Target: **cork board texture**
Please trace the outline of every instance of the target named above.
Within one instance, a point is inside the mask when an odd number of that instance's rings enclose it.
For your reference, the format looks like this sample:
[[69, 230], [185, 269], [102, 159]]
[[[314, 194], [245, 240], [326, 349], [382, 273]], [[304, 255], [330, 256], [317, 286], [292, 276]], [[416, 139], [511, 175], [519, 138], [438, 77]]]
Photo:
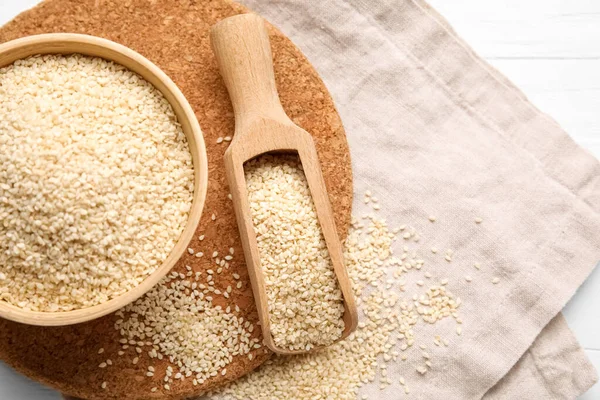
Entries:
[[[128, 46], [150, 59], [166, 72], [182, 90], [194, 109], [206, 140], [209, 166], [209, 183], [206, 203], [202, 219], [190, 247], [209, 254], [216, 250], [223, 253], [233, 246], [236, 254], [229, 268], [216, 279], [215, 287], [223, 289], [233, 282], [232, 273], [238, 273], [244, 283], [241, 289], [234, 289], [230, 299], [220, 299], [221, 306], [239, 304], [243, 318], [255, 322], [257, 318], [231, 202], [227, 198], [228, 190], [222, 159], [227, 143], [216, 144], [217, 137], [233, 134], [234, 123], [232, 109], [211, 50], [208, 33], [210, 26], [223, 18], [248, 11], [240, 5], [224, 0], [47, 0], [35, 8], [22, 14], [0, 29], [0, 43], [28, 35], [56, 32], [84, 33], [106, 38]], [[218, 376], [200, 386], [193, 386], [191, 379], [174, 383], [168, 392], [160, 385], [166, 366], [155, 360], [151, 362], [145, 350], [136, 366], [131, 361], [136, 355], [133, 346], [118, 357], [120, 335], [114, 328], [115, 314], [76, 326], [43, 328], [23, 325], [0, 319], [0, 358], [19, 371], [68, 395], [88, 399], [173, 399], [190, 397], [237, 378], [255, 368], [271, 356], [263, 349], [256, 350], [252, 361], [244, 356], [237, 357], [228, 367], [226, 377]], [[352, 198], [352, 182], [350, 156], [343, 128], [330, 96], [316, 72], [299, 50], [275, 28], [270, 28], [277, 83], [284, 108], [293, 120], [314, 136], [341, 237], [345, 237], [350, 218]], [[183, 273], [187, 264], [197, 272], [212, 268], [210, 257], [197, 258], [186, 253], [174, 269]], [[144, 376], [150, 363], [159, 371], [151, 378]], [[113, 365], [103, 369], [98, 368], [99, 363], [111, 358]], [[149, 392], [154, 385], [160, 388], [156, 393]], [[107, 389], [101, 389], [101, 382], [107, 382]], [[196, 237], [206, 235], [201, 244]], [[97, 354], [100, 347], [105, 349], [104, 354]], [[213, 213], [217, 220], [210, 220]]]

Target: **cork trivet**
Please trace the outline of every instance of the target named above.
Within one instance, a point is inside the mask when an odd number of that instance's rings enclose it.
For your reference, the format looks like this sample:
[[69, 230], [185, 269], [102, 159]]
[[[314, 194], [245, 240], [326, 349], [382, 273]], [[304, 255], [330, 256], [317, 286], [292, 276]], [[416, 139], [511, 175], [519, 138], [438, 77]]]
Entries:
[[[212, 268], [210, 254], [215, 250], [223, 253], [233, 246], [235, 252], [231, 267], [218, 276], [215, 286], [223, 289], [233, 282], [232, 273], [238, 273], [244, 283], [242, 289], [234, 291], [228, 301], [222, 297], [219, 304], [239, 305], [244, 318], [256, 323], [257, 319], [231, 203], [229, 199], [222, 158], [227, 143], [216, 144], [217, 137], [232, 135], [234, 123], [232, 109], [212, 53], [208, 36], [209, 27], [222, 18], [247, 11], [243, 6], [224, 0], [49, 0], [22, 14], [0, 29], [0, 42], [34, 34], [57, 32], [85, 33], [110, 39], [134, 49], [161, 67], [181, 89], [194, 109], [207, 143], [209, 170], [208, 194], [202, 220], [189, 247], [210, 255], [199, 259], [186, 253], [175, 268], [183, 273], [187, 264], [197, 271]], [[0, 358], [24, 374], [69, 395], [87, 399], [124, 399], [183, 398], [198, 394], [241, 376], [264, 362], [271, 355], [263, 349], [256, 350], [252, 362], [245, 356], [235, 358], [224, 378], [220, 375], [200, 386], [192, 386], [192, 378], [172, 384], [169, 392], [161, 384], [166, 366], [164, 362], [151, 361], [144, 350], [137, 365], [131, 363], [136, 354], [133, 345], [120, 357], [119, 334], [114, 328], [115, 315], [110, 315], [98, 320], [74, 326], [45, 328], [23, 325], [0, 319]], [[275, 28], [270, 27], [277, 82], [283, 105], [292, 119], [315, 137], [340, 236], [345, 236], [350, 218], [352, 198], [352, 181], [349, 151], [343, 128], [330, 96], [316, 72], [299, 50]], [[157, 372], [152, 379], [145, 376], [148, 365], [153, 365]], [[97, 365], [111, 358], [113, 365], [101, 370]], [[196, 240], [201, 233], [206, 236], [203, 242]], [[149, 390], [153, 387], [160, 388], [155, 394]], [[101, 389], [102, 382], [107, 382], [107, 389]], [[105, 348], [104, 354], [98, 354], [99, 348]]]

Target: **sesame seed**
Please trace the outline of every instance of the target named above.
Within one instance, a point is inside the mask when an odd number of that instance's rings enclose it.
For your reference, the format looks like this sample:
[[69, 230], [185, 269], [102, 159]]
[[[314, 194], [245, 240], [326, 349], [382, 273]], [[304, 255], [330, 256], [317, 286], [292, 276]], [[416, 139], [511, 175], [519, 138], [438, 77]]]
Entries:
[[495, 276], [492, 280], [493, 285], [494, 284], [498, 284], [500, 282], [500, 278], [496, 277]]
[[[290, 350], [309, 350], [316, 346], [330, 345], [341, 336], [345, 326], [343, 319], [344, 307], [343, 298], [327, 250], [307, 181], [297, 156], [280, 156], [266, 155], [250, 161], [244, 165], [249, 202], [256, 231], [270, 233], [257, 238], [268, 301], [271, 333], [276, 346]], [[306, 262], [299, 263], [294, 261], [274, 262], [283, 248], [295, 254], [302, 254]], [[302, 273], [305, 268], [310, 269], [310, 274]], [[295, 278], [302, 275], [302, 279]]]
[[429, 220], [430, 222], [434, 222], [436, 221], [436, 217], [432, 215], [429, 216]]
[[479, 217], [476, 217], [475, 220], [476, 223], [479, 224], [483, 222], [483, 219]]
[[106, 389], [107, 387], [107, 382], [102, 382], [101, 387], [102, 389]]
[[223, 142], [224, 140], [224, 138], [222, 137], [218, 137], [216, 141], [217, 144], [219, 144]]
[[[87, 308], [106, 302], [135, 288], [159, 267], [168, 256], [186, 225], [193, 198], [194, 172], [191, 153], [184, 133], [171, 106], [160, 91], [139, 75], [111, 61], [79, 54], [46, 54], [24, 58], [0, 69], [1, 88], [0, 119], [3, 123], [0, 135], [1, 216], [0, 233], [0, 285], [2, 289], [2, 301], [30, 311], [61, 312]], [[168, 155], [168, 162], [159, 161], [159, 155]], [[38, 109], [32, 112], [28, 104]]]

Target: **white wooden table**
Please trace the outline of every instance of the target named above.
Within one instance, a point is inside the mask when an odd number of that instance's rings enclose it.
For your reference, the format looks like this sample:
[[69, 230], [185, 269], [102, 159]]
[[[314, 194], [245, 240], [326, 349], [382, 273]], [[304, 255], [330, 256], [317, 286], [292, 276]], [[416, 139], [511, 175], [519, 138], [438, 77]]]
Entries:
[[[496, 2], [476, 0], [429, 0], [451, 23], [459, 34], [481, 55], [519, 86], [536, 106], [556, 119], [572, 136], [578, 143], [600, 158], [600, 0], [505, 0]], [[564, 311], [569, 323], [595, 365], [600, 371], [600, 280], [600, 268], [596, 269]], [[0, 363], [0, 400], [59, 400], [59, 395], [22, 377]], [[0, 0], [0, 26], [22, 11], [36, 4], [39, 0]], [[600, 400], [600, 383], [583, 396], [579, 400]]]

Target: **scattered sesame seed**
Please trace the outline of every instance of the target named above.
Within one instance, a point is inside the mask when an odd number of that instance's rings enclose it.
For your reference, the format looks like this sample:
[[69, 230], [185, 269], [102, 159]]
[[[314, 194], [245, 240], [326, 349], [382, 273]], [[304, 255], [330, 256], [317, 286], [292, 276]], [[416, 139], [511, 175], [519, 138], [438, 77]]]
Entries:
[[500, 282], [500, 278], [496, 277], [495, 276], [492, 280], [493, 285], [494, 284], [498, 284]]

